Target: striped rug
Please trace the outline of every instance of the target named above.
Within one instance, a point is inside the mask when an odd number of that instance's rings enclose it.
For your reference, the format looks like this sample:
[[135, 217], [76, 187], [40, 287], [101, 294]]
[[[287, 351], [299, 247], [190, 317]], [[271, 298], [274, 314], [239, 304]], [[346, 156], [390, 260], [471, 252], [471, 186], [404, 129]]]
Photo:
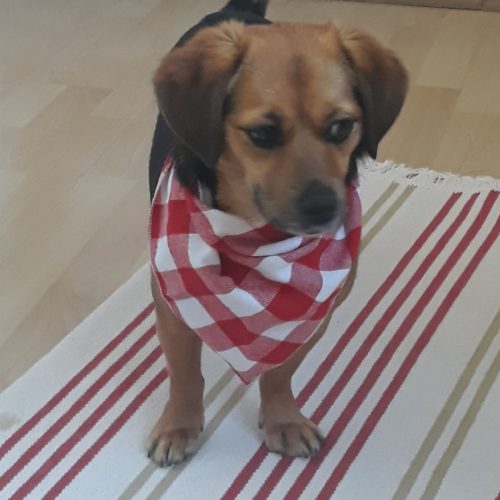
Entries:
[[0, 395], [0, 498], [132, 499], [334, 498], [341, 499], [494, 499], [500, 490], [500, 386], [497, 376], [500, 365], [500, 306], [499, 181], [458, 177], [386, 164], [363, 166], [362, 187], [364, 206], [364, 237], [357, 281], [350, 297], [336, 312], [327, 333], [301, 366], [293, 384], [301, 407], [325, 431], [326, 441], [320, 454], [311, 461], [286, 459], [267, 452], [257, 428], [258, 394], [256, 384], [245, 388], [214, 354], [204, 351], [206, 423], [200, 451], [187, 463], [167, 470], [158, 469], [146, 460], [145, 439], [168, 396], [168, 377], [153, 329], [154, 318], [146, 265], [31, 370]]

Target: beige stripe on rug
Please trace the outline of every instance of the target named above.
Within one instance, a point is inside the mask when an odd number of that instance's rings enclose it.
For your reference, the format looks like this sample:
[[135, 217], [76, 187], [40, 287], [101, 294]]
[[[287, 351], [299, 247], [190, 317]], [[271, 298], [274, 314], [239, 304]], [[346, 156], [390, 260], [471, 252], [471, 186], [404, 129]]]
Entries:
[[358, 278], [350, 298], [335, 313], [328, 332], [303, 363], [293, 382], [299, 403], [327, 435], [322, 452], [312, 461], [284, 459], [265, 450], [257, 427], [258, 393], [256, 386], [244, 387], [221, 360], [206, 349], [204, 353], [206, 424], [199, 451], [189, 462], [168, 470], [156, 469], [145, 456], [145, 439], [168, 396], [168, 377], [153, 329], [154, 320], [146, 265], [25, 375], [0, 395], [0, 498], [148, 498], [242, 498], [311, 498], [368, 499], [439, 498], [493, 499], [499, 493], [500, 447], [500, 392], [498, 387], [500, 247], [498, 243], [500, 206], [498, 180], [459, 177], [392, 165], [368, 163], [361, 168], [364, 238]]

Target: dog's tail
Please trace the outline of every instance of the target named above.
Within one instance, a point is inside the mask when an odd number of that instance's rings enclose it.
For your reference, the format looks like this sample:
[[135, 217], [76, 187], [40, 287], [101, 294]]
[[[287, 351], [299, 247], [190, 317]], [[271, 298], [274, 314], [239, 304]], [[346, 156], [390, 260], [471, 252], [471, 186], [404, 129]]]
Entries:
[[264, 18], [269, 1], [269, 0], [230, 0], [225, 7], [225, 9], [231, 9], [240, 11], [251, 12]]

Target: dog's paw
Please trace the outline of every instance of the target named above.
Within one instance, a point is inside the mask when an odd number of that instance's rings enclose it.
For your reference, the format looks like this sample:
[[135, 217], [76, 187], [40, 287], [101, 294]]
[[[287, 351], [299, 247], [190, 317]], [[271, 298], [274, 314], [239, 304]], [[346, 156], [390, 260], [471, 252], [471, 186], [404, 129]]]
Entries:
[[165, 467], [182, 462], [196, 451], [200, 435], [202, 431], [204, 421], [202, 409], [186, 411], [183, 412], [169, 402], [166, 406], [150, 435], [147, 450], [148, 458], [161, 467]]
[[201, 427], [196, 428], [183, 428], [165, 432], [155, 431], [151, 434], [147, 453], [149, 458], [155, 463], [161, 467], [165, 467], [179, 463], [183, 461], [190, 456], [196, 451], [199, 438], [201, 431]]
[[269, 450], [287, 456], [308, 458], [314, 456], [320, 448], [324, 438], [318, 427], [309, 420], [305, 418], [301, 422], [283, 423], [278, 423], [271, 425], [262, 424], [264, 435], [265, 443]]

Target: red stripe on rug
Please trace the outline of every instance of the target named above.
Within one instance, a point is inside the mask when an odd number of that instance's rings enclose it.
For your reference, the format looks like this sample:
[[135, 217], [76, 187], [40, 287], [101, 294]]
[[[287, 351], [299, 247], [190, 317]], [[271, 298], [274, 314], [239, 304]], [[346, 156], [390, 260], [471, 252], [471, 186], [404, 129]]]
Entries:
[[43, 498], [45, 500], [55, 499], [77, 476], [95, 457], [109, 441], [113, 438], [140, 407], [160, 385], [167, 378], [167, 371], [164, 369], [158, 373], [136, 397], [132, 401], [120, 415], [106, 430], [98, 439], [71, 467], [51, 488]]
[[68, 410], [55, 421], [14, 463], [0, 478], [0, 491], [4, 489], [11, 480], [55, 437], [88, 403], [128, 361], [140, 351], [155, 334], [155, 327], [150, 327], [139, 339], [112, 364], [107, 368], [95, 382], [73, 403]]
[[405, 359], [398, 371], [349, 447], [320, 492], [318, 498], [327, 499], [331, 498], [340, 482], [353, 462], [356, 458], [407, 377], [411, 370], [457, 298], [463, 290], [474, 272], [497, 238], [500, 230], [500, 219], [498, 219], [495, 227], [488, 235], [474, 255], [465, 269], [456, 281], [446, 296]]
[[99, 421], [103, 417], [146, 371], [161, 355], [161, 349], [158, 345], [106, 398], [87, 418], [75, 432], [55, 450], [52, 454], [13, 495], [11, 499], [24, 499], [45, 477], [79, 442]]
[[[360, 312], [351, 323], [330, 352], [304, 387], [297, 397], [298, 405], [303, 406], [315, 389], [326, 375], [367, 318], [389, 291], [397, 279], [441, 223], [460, 197], [462, 193], [453, 193], [443, 205], [436, 215], [401, 259], [387, 278], [374, 293]], [[247, 463], [224, 494], [223, 500], [230, 500], [235, 498], [243, 489], [254, 472], [261, 464], [268, 453], [266, 446], [262, 445]], [[266, 489], [272, 485], [272, 489], [293, 459], [282, 458], [265, 483], [269, 483]]]
[[484, 223], [499, 193], [491, 191], [487, 197], [478, 214], [460, 241], [419, 299], [398, 328], [396, 332], [370, 370], [363, 382], [335, 422], [330, 430], [317, 458], [309, 462], [295, 480], [285, 497], [289, 499], [298, 498], [306, 487], [353, 417], [359, 407], [363, 402], [400, 345], [407, 336], [417, 319], [433, 297], [443, 282], [465, 251]]
[[[356, 352], [338, 379], [314, 412], [311, 418], [316, 423], [320, 422], [345, 388], [361, 364], [368, 355], [373, 346], [383, 333], [390, 322], [402, 306], [446, 245], [461, 225], [469, 213], [478, 196], [476, 193], [470, 197], [454, 220], [431, 249], [417, 269], [377, 322]], [[276, 466], [257, 493], [256, 498], [264, 498], [271, 492], [291, 464], [291, 459], [283, 459]], [[318, 384], [322, 381], [318, 380]]]
[[[4, 457], [15, 445], [19, 441], [29, 432], [55, 407], [115, 349], [150, 315], [154, 308], [153, 304], [150, 304], [142, 311], [88, 363], [75, 375], [67, 382], [65, 386], [61, 389], [41, 408], [7, 439], [0, 447], [0, 457]], [[0, 491], [2, 486], [0, 481]]]

